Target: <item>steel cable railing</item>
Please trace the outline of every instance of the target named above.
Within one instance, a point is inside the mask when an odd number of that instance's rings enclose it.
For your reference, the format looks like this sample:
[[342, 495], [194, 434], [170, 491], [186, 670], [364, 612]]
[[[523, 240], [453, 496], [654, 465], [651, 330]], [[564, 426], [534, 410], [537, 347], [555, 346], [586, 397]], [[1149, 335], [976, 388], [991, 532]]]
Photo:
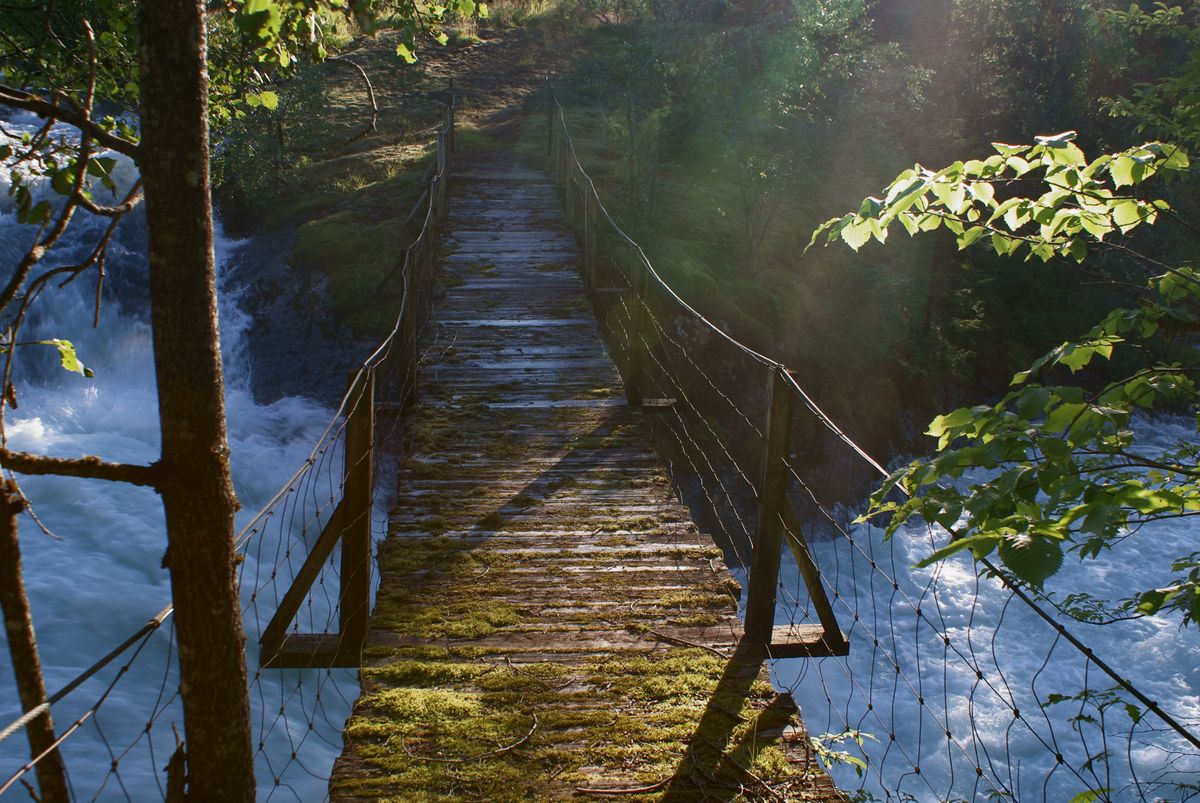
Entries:
[[[786, 366], [746, 346], [682, 297], [613, 218], [579, 160], [558, 94], [548, 85], [549, 159], [568, 220], [584, 249], [583, 276], [609, 348], [622, 370], [630, 403], [641, 406], [658, 447], [699, 524], [714, 536], [748, 586], [742, 600], [748, 638], [762, 641], [776, 684], [795, 695], [817, 747], [838, 783], [870, 800], [1049, 799], [1107, 800], [1185, 798], [1200, 794], [1200, 706], [1185, 697], [1169, 704], [1153, 690], [1172, 687], [1171, 677], [1139, 677], [1147, 662], [1131, 663], [1129, 651], [1113, 648], [1129, 631], [1061, 623], [1039, 597], [993, 566], [959, 558], [917, 570], [913, 565], [953, 536], [937, 527], [907, 527], [888, 540], [877, 527], [853, 523], [853, 509], [888, 473], [829, 419]], [[1174, 657], [1185, 663], [1186, 645]]]

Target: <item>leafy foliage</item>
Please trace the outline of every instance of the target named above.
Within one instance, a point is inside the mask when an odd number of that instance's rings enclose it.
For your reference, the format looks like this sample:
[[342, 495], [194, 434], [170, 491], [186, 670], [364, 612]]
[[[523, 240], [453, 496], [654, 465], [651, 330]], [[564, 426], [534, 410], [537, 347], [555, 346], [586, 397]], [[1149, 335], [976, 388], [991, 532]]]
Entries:
[[[841, 241], [857, 250], [873, 239], [884, 243], [894, 222], [913, 235], [945, 227], [962, 249], [987, 243], [998, 254], [1084, 262], [1099, 249], [1114, 249], [1132, 258], [1149, 273], [1134, 295], [1135, 305], [1114, 309], [1085, 336], [1062, 344], [1013, 377], [1011, 390], [997, 404], [958, 409], [934, 419], [927, 434], [938, 439], [936, 456], [898, 469], [874, 496], [867, 518], [888, 515], [888, 535], [916, 516], [952, 531], [954, 539], [920, 563], [925, 566], [965, 550], [980, 558], [994, 554], [1014, 576], [1037, 588], [1062, 567], [1065, 552], [1096, 559], [1148, 522], [1200, 514], [1200, 446], [1188, 439], [1165, 449], [1152, 449], [1136, 432], [1134, 417], [1140, 410], [1197, 410], [1199, 362], [1192, 333], [1200, 322], [1200, 276], [1190, 265], [1169, 265], [1135, 252], [1126, 236], [1171, 212], [1166, 201], [1141, 197], [1133, 191], [1151, 178], [1186, 172], [1191, 164], [1182, 148], [1154, 142], [1088, 160], [1069, 132], [1018, 146], [994, 143], [995, 154], [933, 171], [918, 165], [895, 178], [881, 198], [866, 198], [857, 212], [828, 221], [814, 233], [812, 243]], [[1194, 555], [1174, 562], [1178, 580], [1169, 587], [1139, 590], [1122, 604], [1120, 613], [1144, 614], [1173, 609], [1187, 622], [1200, 621], [1200, 580]], [[1133, 351], [1143, 359], [1133, 372], [1091, 386], [1053, 381], [1064, 374], [1076, 375], [1113, 358], [1116, 350]], [[898, 502], [891, 492], [898, 487], [908, 496]]]

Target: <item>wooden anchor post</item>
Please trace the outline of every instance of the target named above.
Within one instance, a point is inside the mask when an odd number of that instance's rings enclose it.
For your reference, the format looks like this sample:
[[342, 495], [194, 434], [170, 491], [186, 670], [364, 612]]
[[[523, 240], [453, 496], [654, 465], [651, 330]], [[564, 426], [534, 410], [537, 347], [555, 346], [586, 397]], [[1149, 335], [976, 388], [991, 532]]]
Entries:
[[758, 509], [745, 618], [745, 637], [765, 649], [772, 643], [778, 580], [783, 542], [783, 527], [782, 514], [786, 499], [787, 474], [785, 464], [790, 436], [792, 397], [782, 366], [771, 365], [768, 372], [767, 389], [768, 409], [758, 495]]
[[590, 179], [584, 187], [583, 218], [583, 278], [586, 292], [591, 293], [595, 285], [596, 231], [596, 206], [593, 196], [594, 190]]
[[339, 654], [343, 659], [358, 658], [366, 637], [370, 608], [371, 558], [371, 498], [373, 474], [374, 392], [375, 377], [373, 369], [369, 368], [359, 372], [353, 384], [347, 416], [344, 455], [343, 505], [348, 515], [341, 543], [341, 584], [339, 594]]
[[631, 303], [629, 330], [628, 371], [626, 382], [626, 393], [628, 406], [639, 408], [643, 406], [645, 390], [646, 343], [643, 336], [645, 329], [645, 295], [646, 273], [645, 266], [636, 249], [630, 246], [629, 251], [632, 257], [629, 276], [631, 287], [629, 296]]

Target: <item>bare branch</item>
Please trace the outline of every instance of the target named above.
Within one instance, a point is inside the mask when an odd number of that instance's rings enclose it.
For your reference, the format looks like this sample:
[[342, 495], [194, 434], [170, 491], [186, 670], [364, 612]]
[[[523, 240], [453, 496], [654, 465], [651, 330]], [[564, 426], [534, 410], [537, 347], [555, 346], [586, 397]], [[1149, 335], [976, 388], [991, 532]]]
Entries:
[[96, 456], [89, 456], [78, 458], [60, 458], [37, 455], [0, 448], [0, 465], [14, 472], [30, 475], [51, 475], [104, 480], [156, 488], [159, 481], [159, 464], [140, 465], [109, 463]]
[[366, 87], [369, 101], [371, 106], [371, 121], [363, 131], [349, 139], [346, 144], [348, 145], [360, 139], [377, 130], [378, 107], [373, 87], [368, 75], [360, 65], [346, 57], [335, 56], [325, 59], [329, 62], [346, 64], [354, 68], [359, 74]]
[[79, 205], [89, 212], [100, 216], [115, 217], [125, 214], [137, 206], [143, 199], [142, 182], [139, 178], [126, 198], [122, 203], [116, 206], [107, 206], [99, 205], [79, 194], [77, 198]]

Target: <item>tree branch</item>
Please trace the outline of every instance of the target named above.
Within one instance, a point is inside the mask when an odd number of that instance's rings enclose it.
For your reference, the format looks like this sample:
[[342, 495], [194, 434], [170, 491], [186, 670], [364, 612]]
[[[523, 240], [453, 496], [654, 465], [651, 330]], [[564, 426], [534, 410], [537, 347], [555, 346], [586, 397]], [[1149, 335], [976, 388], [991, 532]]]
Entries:
[[369, 101], [371, 106], [371, 120], [367, 127], [361, 132], [348, 140], [346, 144], [348, 145], [360, 139], [377, 130], [378, 107], [373, 87], [368, 75], [360, 65], [346, 57], [338, 56], [333, 56], [325, 59], [330, 62], [346, 64], [354, 68], [359, 74], [366, 87]]
[[52, 475], [112, 481], [156, 488], [159, 481], [159, 467], [157, 463], [145, 466], [104, 462], [101, 458], [94, 456], [78, 458], [58, 458], [13, 451], [5, 448], [0, 448], [0, 465], [14, 472], [31, 475]]
[[92, 122], [85, 122], [85, 116], [81, 114], [46, 100], [36, 95], [0, 84], [0, 104], [32, 112], [42, 118], [60, 121], [81, 128], [85, 127], [95, 141], [105, 147], [136, 160], [140, 157], [140, 149], [137, 144], [112, 134]]

